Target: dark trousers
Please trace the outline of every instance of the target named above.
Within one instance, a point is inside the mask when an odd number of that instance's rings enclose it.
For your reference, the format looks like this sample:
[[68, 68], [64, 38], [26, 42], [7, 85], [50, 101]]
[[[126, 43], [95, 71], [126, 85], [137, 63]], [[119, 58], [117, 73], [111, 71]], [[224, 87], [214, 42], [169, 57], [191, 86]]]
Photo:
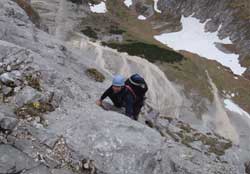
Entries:
[[137, 102], [134, 104], [133, 111], [134, 109], [133, 117], [134, 115], [134, 120], [138, 120], [139, 115], [142, 107], [143, 106], [143, 102]]

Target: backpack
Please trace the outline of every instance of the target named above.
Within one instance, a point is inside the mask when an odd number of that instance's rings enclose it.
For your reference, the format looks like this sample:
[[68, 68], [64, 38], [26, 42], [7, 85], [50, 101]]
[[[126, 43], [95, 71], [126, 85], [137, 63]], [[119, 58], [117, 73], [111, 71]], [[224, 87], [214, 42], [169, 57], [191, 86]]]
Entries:
[[148, 87], [143, 77], [142, 77], [138, 74], [133, 74], [132, 76], [128, 78], [125, 82], [125, 86], [127, 90], [128, 89], [131, 92], [134, 97], [136, 101], [136, 103], [140, 103], [143, 104], [145, 97], [145, 95], [148, 89]]

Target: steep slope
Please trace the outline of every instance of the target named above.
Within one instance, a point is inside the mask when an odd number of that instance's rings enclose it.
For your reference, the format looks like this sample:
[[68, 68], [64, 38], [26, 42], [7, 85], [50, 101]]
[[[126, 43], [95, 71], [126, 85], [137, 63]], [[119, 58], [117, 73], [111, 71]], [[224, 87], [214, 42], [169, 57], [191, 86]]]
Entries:
[[[179, 117], [181, 108], [183, 104], [183, 100], [177, 89], [175, 87], [166, 77], [162, 71], [160, 71], [158, 67], [144, 59], [137, 57], [131, 57], [126, 54], [118, 52], [107, 47], [103, 47], [96, 43], [91, 42], [91, 41], [82, 35], [76, 33], [76, 36], [71, 38], [70, 43], [74, 46], [80, 49], [84, 52], [87, 50], [92, 51], [94, 56], [88, 58], [95, 60], [96, 64], [100, 67], [106, 72], [111, 75], [117, 73], [122, 74], [127, 77], [134, 73], [138, 73], [142, 75], [145, 79], [149, 87], [149, 90], [147, 94], [147, 104], [152, 107], [163, 115], [170, 115], [174, 117]], [[172, 98], [172, 100], [168, 99]]]
[[77, 27], [79, 23], [80, 23], [82, 18], [86, 16], [86, 12], [90, 9], [86, 6], [74, 4], [69, 1], [65, 0], [52, 0], [54, 1], [47, 0], [43, 1], [37, 0], [32, 0], [31, 3], [32, 3], [32, 7], [37, 10], [37, 11], [42, 18], [41, 22], [42, 24], [46, 24], [46, 29], [49, 33], [54, 34], [57, 38], [62, 39], [67, 39], [69, 34], [73, 31], [75, 27]]
[[229, 161], [226, 163], [210, 154], [206, 154], [174, 141], [170, 138], [164, 138], [157, 131], [117, 113], [104, 111], [93, 104], [95, 100], [110, 82], [110, 74], [103, 72], [107, 79], [102, 83], [93, 80], [95, 76], [88, 77], [85, 72], [90, 68], [96, 68], [95, 60], [89, 58], [97, 56], [88, 50], [95, 47], [87, 42], [84, 52], [73, 48], [52, 36], [36, 28], [25, 13], [14, 1], [2, 0], [0, 4], [0, 22], [1, 28], [0, 32], [1, 38], [0, 42], [1, 68], [0, 78], [1, 82], [1, 95], [4, 99], [0, 104], [0, 126], [1, 130], [0, 147], [0, 170], [4, 173], [40, 173], [44, 174], [57, 173], [109, 173], [115, 174], [126, 173], [130, 174], [149, 173], [214, 173], [218, 172], [228, 174], [242, 173], [242, 169], [233, 164]]
[[[223, 102], [218, 100], [231, 99], [247, 111], [249, 111], [249, 88], [250, 82], [243, 77], [234, 75], [231, 70], [214, 61], [207, 60], [195, 54], [184, 51], [177, 53], [153, 39], [153, 35], [163, 32], [177, 31], [181, 29], [180, 21], [181, 17], [181, 13], [170, 8], [171, 13], [167, 13], [168, 9], [161, 9], [163, 13], [158, 13], [153, 7], [152, 1], [133, 1], [132, 5], [128, 7], [121, 1], [115, 1], [111, 0], [106, 2], [107, 12], [99, 14], [90, 12], [89, 4], [93, 7], [101, 1], [91, 1], [87, 5], [87, 2], [75, 1], [60, 3], [61, 9], [64, 9], [63, 14], [59, 15], [59, 11], [51, 8], [45, 13], [41, 13], [41, 17], [52, 16], [64, 16], [64, 21], [69, 21], [68, 23], [81, 23], [75, 28], [76, 34], [69, 29], [69, 35], [65, 32], [71, 45], [81, 48], [82, 54], [86, 54], [90, 59], [94, 59], [103, 71], [109, 74], [113, 72], [121, 72], [126, 74], [130, 72], [137, 71], [147, 75], [149, 69], [151, 73], [153, 68], [149, 68], [145, 61], [138, 61], [136, 58], [123, 55], [121, 56], [115, 51], [105, 48], [100, 47], [96, 44], [97, 48], [93, 48], [93, 43], [85, 39], [79, 32], [89, 36], [94, 40], [101, 40], [103, 44], [129, 54], [143, 57], [152, 62], [156, 63], [171, 81], [177, 83], [173, 86], [177, 90], [169, 90], [163, 86], [160, 91], [156, 81], [155, 80], [150, 96], [161, 96], [160, 101], [164, 101], [167, 103], [161, 104], [156, 99], [151, 100], [150, 105], [153, 101], [158, 104], [154, 107], [173, 116], [178, 116], [198, 129], [204, 131], [211, 131], [216, 132], [233, 140], [233, 137], [239, 137], [239, 148], [230, 154], [238, 154], [240, 161], [236, 163], [240, 165], [249, 159], [245, 155], [250, 148], [249, 143], [248, 133], [249, 129], [249, 121], [244, 114], [238, 114], [237, 112], [224, 108]], [[218, 90], [218, 94], [220, 98], [215, 100], [214, 95], [205, 70], [209, 72], [211, 78]], [[78, 8], [84, 10], [86, 17], [82, 16], [82, 22], [78, 19], [71, 17]], [[176, 94], [176, 91], [181, 94], [173, 96], [181, 96], [181, 106], [178, 98], [164, 100], [163, 94], [168, 97], [170, 94]], [[148, 19], [142, 21], [137, 18], [139, 14], [145, 15]], [[223, 126], [219, 126], [221, 123], [220, 119], [228, 121]], [[55, 28], [65, 23], [57, 23], [52, 26]], [[147, 79], [150, 83], [154, 77], [150, 76]], [[50, 1], [48, 7], [53, 7], [53, 1]], [[161, 93], [152, 95], [152, 92], [157, 92]], [[147, 67], [142, 70], [141, 65]], [[222, 8], [224, 8], [223, 2], [221, 1]], [[115, 60], [110, 57], [120, 58]], [[203, 5], [197, 4], [197, 8]], [[155, 76], [160, 74], [153, 72]], [[236, 129], [237, 135], [235, 135], [234, 129]], [[162, 106], [168, 105], [167, 109]], [[135, 62], [141, 66], [134, 65]], [[51, 35], [56, 35], [52, 31]], [[223, 113], [222, 118], [219, 113]], [[209, 114], [209, 118], [204, 116]], [[230, 44], [228, 47], [233, 48]], [[232, 128], [233, 130], [227, 129]]]
[[[182, 14], [177, 10], [175, 10], [176, 6], [170, 4], [169, 8], [165, 3], [164, 9], [162, 5], [162, 13], [157, 13], [154, 11], [152, 1], [135, 1], [129, 8], [121, 1], [109, 1], [106, 5], [108, 9], [108, 12], [104, 14], [90, 13], [84, 18], [80, 27], [75, 30], [80, 30], [85, 34], [91, 37], [101, 39], [107, 45], [120, 51], [127, 52], [132, 55], [136, 55], [141, 56], [153, 62], [159, 62], [161, 69], [165, 72], [167, 76], [171, 77], [171, 80], [177, 82], [179, 85], [184, 86], [186, 93], [197, 93], [203, 97], [205, 97], [212, 101], [212, 92], [208, 87], [209, 85], [203, 65], [208, 66], [214, 74], [211, 78], [213, 79], [216, 77], [215, 83], [218, 88], [222, 96], [224, 91], [234, 91], [236, 87], [238, 95], [233, 98], [234, 101], [247, 111], [250, 109], [248, 104], [250, 99], [248, 93], [249, 83], [246, 79], [239, 77], [235, 77], [241, 79], [237, 82], [238, 86], [234, 84], [235, 78], [234, 74], [224, 67], [208, 60], [204, 60], [197, 56], [193, 56], [190, 54], [179, 52], [187, 58], [180, 61], [178, 55], [163, 51], [169, 48], [154, 40], [153, 36], [163, 32], [179, 31], [181, 27], [180, 19]], [[137, 17], [140, 14], [147, 16], [147, 20], [138, 20]], [[203, 112], [207, 109], [204, 104], [198, 106], [199, 110]], [[226, 4], [221, 1], [220, 4], [221, 8], [227, 8]], [[144, 48], [150, 49], [150, 51], [156, 56], [151, 56]], [[219, 33], [221, 36], [225, 28], [224, 36], [226, 32], [226, 28], [224, 26]], [[203, 8], [202, 4], [196, 4], [196, 9]], [[218, 10], [216, 16], [224, 16], [219, 13], [223, 10]], [[178, 5], [178, 2], [171, 1], [173, 4]], [[153, 49], [155, 45], [159, 46], [158, 49]], [[242, 37], [246, 41], [247, 43], [247, 37]], [[226, 80], [222, 77], [226, 75], [227, 76]], [[207, 31], [215, 31], [208, 28]], [[200, 80], [201, 81], [197, 81], [197, 75]], [[160, 1], [157, 5], [161, 6]], [[228, 47], [235, 48], [232, 45]], [[158, 29], [154, 28], [158, 25]], [[246, 25], [249, 22], [245, 21]], [[189, 99], [196, 97], [192, 96]], [[213, 3], [211, 1], [208, 5]], [[135, 48], [131, 50], [134, 45]], [[241, 33], [240, 31], [237, 35]]]

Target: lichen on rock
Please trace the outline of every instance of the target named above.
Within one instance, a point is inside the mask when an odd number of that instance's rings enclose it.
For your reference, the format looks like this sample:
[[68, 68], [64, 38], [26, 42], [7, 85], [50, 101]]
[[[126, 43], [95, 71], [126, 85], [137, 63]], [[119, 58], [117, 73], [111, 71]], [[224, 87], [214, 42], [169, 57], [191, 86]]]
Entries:
[[97, 81], [98, 82], [103, 82], [105, 80], [105, 76], [100, 72], [96, 69], [94, 68], [90, 68], [86, 70], [86, 72], [87, 76], [93, 80]]

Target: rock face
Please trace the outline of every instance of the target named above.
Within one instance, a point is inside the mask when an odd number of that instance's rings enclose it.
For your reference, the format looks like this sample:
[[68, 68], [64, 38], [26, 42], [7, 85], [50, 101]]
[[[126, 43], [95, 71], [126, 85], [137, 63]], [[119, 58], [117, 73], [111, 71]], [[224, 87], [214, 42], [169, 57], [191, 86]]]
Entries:
[[37, 163], [25, 154], [14, 148], [10, 146], [6, 145], [0, 145], [0, 153], [1, 155], [0, 160], [0, 164], [5, 164], [0, 166], [1, 173], [14, 173], [19, 172], [25, 170], [31, 169], [37, 166], [39, 164]]
[[[0, 170], [2, 174], [15, 173], [39, 173], [43, 174], [56, 173], [77, 173], [118, 174], [125, 173], [129, 174], [154, 173], [160, 174], [171, 173], [191, 173], [196, 174], [200, 173], [209, 174], [216, 173], [233, 174], [242, 173], [241, 166], [234, 165], [231, 161], [224, 162], [201, 152], [183, 144], [170, 137], [165, 137], [160, 134], [160, 130], [150, 128], [123, 115], [113, 112], [104, 111], [94, 104], [95, 100], [106, 87], [110, 85], [110, 74], [101, 71], [106, 78], [102, 83], [89, 78], [85, 71], [90, 68], [97, 68], [94, 60], [88, 57], [96, 57], [86, 49], [83, 53], [56, 39], [52, 36], [36, 28], [25, 13], [15, 2], [8, 0], [0, 0], [0, 7], [0, 32], [0, 66], [3, 70], [0, 75], [7, 73], [1, 80], [1, 86], [5, 85], [12, 90], [11, 95], [3, 94], [3, 99], [0, 103], [1, 114], [0, 147]], [[12, 78], [9, 73], [16, 74]], [[5, 129], [11, 130], [6, 132]]]
[[[246, 8], [249, 6], [249, 2], [230, 0], [225, 0], [215, 1], [217, 0], [200, 1], [186, 0], [188, 1], [176, 0], [159, 0], [158, 5], [159, 9], [161, 9], [165, 15], [170, 14], [177, 17], [183, 16], [181, 15], [188, 16], [192, 15], [201, 21], [199, 22], [206, 22], [205, 28], [207, 32], [213, 32], [218, 30], [219, 32], [218, 34], [219, 38], [223, 39], [230, 36], [230, 39], [236, 47], [240, 55], [242, 61], [245, 59], [249, 59], [250, 37], [250, 31], [249, 12]], [[243, 4], [241, 8], [241, 4]]]
[[86, 13], [90, 11], [88, 6], [86, 5], [84, 1], [81, 0], [85, 5], [76, 0], [68, 1], [70, 0], [52, 0], [54, 1], [46, 0], [31, 0], [30, 2], [32, 5], [38, 12], [42, 19], [41, 22], [42, 24], [46, 24], [48, 32], [52, 34], [55, 34], [57, 38], [62, 39], [66, 39], [68, 35], [81, 22], [82, 18], [86, 16]]

